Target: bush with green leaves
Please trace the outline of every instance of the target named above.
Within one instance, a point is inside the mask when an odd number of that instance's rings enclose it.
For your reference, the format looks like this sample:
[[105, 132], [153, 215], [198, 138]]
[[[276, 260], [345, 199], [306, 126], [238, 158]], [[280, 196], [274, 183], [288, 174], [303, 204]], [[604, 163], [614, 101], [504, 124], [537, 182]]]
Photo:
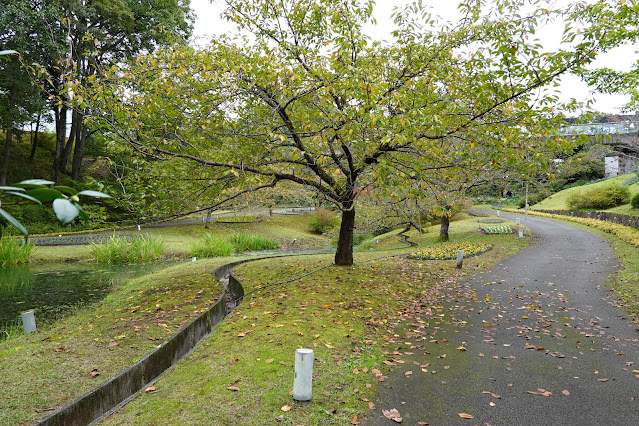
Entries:
[[164, 249], [164, 241], [160, 238], [149, 236], [135, 238], [131, 239], [124, 237], [114, 235], [104, 243], [100, 244], [92, 243], [92, 252], [97, 262], [111, 264], [122, 264], [146, 262], [161, 259]]
[[630, 192], [628, 187], [614, 182], [601, 186], [592, 187], [583, 191], [574, 192], [568, 196], [566, 203], [570, 209], [608, 209], [628, 203], [630, 200]]
[[338, 218], [334, 214], [333, 212], [327, 209], [320, 209], [315, 212], [311, 215], [311, 219], [309, 223], [309, 227], [312, 232], [320, 234], [329, 232], [336, 227], [339, 222]]
[[631, 202], [632, 207], [636, 209], [639, 209], [639, 192], [632, 197]]
[[0, 266], [3, 267], [20, 264], [28, 263], [29, 258], [35, 247], [33, 243], [30, 242], [22, 243], [16, 239], [8, 238], [4, 238], [0, 240]]

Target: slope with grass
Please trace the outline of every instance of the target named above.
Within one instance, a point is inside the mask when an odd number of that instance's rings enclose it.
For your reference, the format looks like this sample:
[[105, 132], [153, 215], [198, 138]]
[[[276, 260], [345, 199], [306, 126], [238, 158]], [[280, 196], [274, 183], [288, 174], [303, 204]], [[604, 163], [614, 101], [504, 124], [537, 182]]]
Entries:
[[[582, 191], [586, 189], [601, 187], [613, 182], [615, 183], [622, 184], [637, 175], [633, 173], [623, 175], [606, 179], [590, 184], [578, 187], [571, 188], [561, 191], [550, 196], [539, 203], [530, 207], [535, 210], [568, 210], [567, 200], [570, 195], [576, 192]], [[605, 211], [634, 215], [639, 214], [639, 209], [634, 209], [629, 203]], [[632, 197], [634, 194], [639, 193], [639, 184], [635, 183], [628, 186]]]

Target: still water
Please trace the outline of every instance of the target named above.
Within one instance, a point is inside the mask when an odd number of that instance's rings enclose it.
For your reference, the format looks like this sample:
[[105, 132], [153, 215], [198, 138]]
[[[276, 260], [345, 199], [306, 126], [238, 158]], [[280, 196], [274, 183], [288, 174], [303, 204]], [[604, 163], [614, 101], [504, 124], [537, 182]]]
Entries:
[[61, 317], [72, 308], [96, 302], [106, 296], [119, 281], [149, 273], [167, 266], [167, 263], [148, 263], [137, 265], [113, 265], [52, 264], [28, 266], [19, 266], [0, 268], [0, 328], [14, 324], [20, 319], [20, 314], [25, 311], [34, 310], [37, 324], [45, 323]]

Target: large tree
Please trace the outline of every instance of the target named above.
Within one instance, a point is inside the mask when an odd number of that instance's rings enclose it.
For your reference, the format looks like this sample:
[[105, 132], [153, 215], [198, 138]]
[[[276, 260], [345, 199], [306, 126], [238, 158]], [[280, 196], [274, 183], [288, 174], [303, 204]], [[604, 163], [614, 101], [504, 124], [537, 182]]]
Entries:
[[590, 42], [549, 53], [534, 41], [534, 30], [560, 13], [542, 9], [521, 13], [525, 1], [500, 2], [496, 9], [484, 10], [475, 2], [460, 5], [462, 18], [456, 26], [438, 22], [416, 3], [394, 13], [396, 28], [391, 42], [371, 41], [362, 29], [372, 19], [373, 2], [352, 0], [227, 0], [226, 16], [248, 37], [220, 38], [204, 50], [174, 47], [107, 70], [104, 83], [91, 92], [96, 122], [108, 131], [114, 141], [125, 142], [137, 153], [158, 162], [186, 161], [204, 169], [217, 170], [240, 177], [243, 184], [259, 186], [287, 180], [311, 189], [340, 209], [342, 217], [335, 264], [351, 265], [356, 203], [361, 188], [432, 176], [446, 184], [458, 180], [459, 171], [485, 173], [487, 169], [504, 167], [518, 162], [524, 153], [539, 149], [538, 159], [562, 143], [548, 136], [552, 124], [554, 95], [543, 89], [568, 69], [593, 58]]
[[[72, 109], [71, 104], [73, 93], [69, 88], [71, 84], [90, 85], [96, 77], [99, 67], [130, 58], [140, 53], [152, 51], [159, 46], [175, 43], [185, 43], [190, 35], [192, 16], [189, 6], [190, 0], [14, 0], [2, 7], [0, 23], [0, 34], [14, 34], [29, 41], [11, 48], [19, 51], [25, 59], [24, 63], [29, 66], [37, 62], [34, 74], [50, 103], [55, 120], [56, 148], [52, 171], [52, 180], [56, 180], [71, 160], [71, 177], [78, 180], [87, 137], [90, 133], [85, 118], [86, 110], [81, 107]], [[25, 25], [15, 27], [26, 16]], [[71, 114], [71, 126], [68, 130], [68, 114]], [[18, 98], [24, 97], [27, 93], [17, 93]]]

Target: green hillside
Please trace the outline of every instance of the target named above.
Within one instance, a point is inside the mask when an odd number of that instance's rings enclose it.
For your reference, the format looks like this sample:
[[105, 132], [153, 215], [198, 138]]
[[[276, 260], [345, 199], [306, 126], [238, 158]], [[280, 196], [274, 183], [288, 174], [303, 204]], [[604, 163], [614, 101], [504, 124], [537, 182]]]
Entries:
[[[561, 191], [550, 196], [539, 203], [531, 206], [532, 209], [539, 210], [564, 210], [568, 209], [566, 201], [570, 194], [581, 191], [586, 188], [590, 189], [594, 187], [603, 186], [609, 183], [614, 182], [621, 184], [635, 176], [637, 176], [633, 173], [623, 175], [606, 179], [593, 183], [578, 187], [571, 188]], [[639, 213], [639, 209], [633, 209], [630, 204], [626, 204], [608, 210], [606, 211], [638, 215]], [[630, 185], [629, 186], [631, 196], [639, 192], [639, 183], [635, 183]]]

